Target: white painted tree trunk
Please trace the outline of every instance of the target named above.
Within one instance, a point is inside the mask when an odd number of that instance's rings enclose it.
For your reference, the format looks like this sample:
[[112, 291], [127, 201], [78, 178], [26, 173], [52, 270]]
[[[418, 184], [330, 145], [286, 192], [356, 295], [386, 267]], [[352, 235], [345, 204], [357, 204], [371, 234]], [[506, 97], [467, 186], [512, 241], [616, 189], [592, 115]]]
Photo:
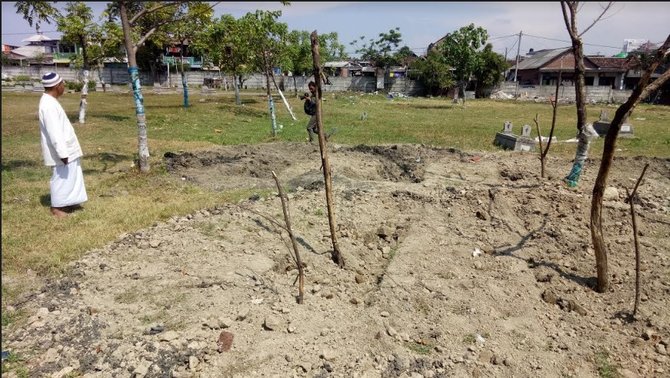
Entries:
[[79, 112], [79, 123], [84, 125], [86, 116], [87, 102], [88, 87], [89, 77], [89, 71], [84, 69], [83, 74], [84, 78], [83, 82], [83, 86], [81, 90], [81, 98]]
[[104, 94], [106, 91], [106, 84], [104, 80], [104, 77], [103, 72], [104, 66], [102, 65], [98, 67], [98, 75]]

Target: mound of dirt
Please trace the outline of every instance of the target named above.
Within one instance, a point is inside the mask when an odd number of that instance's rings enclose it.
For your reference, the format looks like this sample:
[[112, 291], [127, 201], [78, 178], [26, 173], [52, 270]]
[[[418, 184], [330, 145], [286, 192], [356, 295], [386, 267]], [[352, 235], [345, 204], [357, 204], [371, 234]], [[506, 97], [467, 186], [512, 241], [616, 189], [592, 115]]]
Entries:
[[[230, 146], [200, 153], [165, 154], [167, 167], [174, 175], [214, 190], [257, 189], [259, 193], [237, 204], [224, 204], [126, 235], [71, 265], [70, 275], [50, 284], [10, 311], [28, 311], [30, 319], [3, 332], [3, 349], [22, 356], [35, 376], [63, 376], [74, 371], [91, 377], [215, 377], [296, 376], [323, 377], [562, 376], [589, 377], [616, 370], [627, 377], [667, 376], [670, 372], [667, 350], [670, 344], [670, 238], [670, 160], [637, 158], [615, 159], [603, 211], [605, 237], [608, 241], [611, 290], [603, 294], [594, 293], [595, 258], [590, 246], [589, 216], [592, 187], [599, 161], [589, 161], [579, 189], [566, 189], [559, 181], [572, 165], [568, 159], [550, 158], [546, 167], [552, 177], [540, 179], [537, 155], [526, 153], [469, 153], [417, 145], [359, 146], [331, 145], [328, 156], [332, 167], [338, 244], [346, 263], [343, 270], [334, 264], [318, 145], [277, 143], [264, 145]], [[650, 163], [636, 206], [642, 265], [642, 300], [637, 319], [631, 319], [635, 280], [633, 230], [625, 189], [631, 189], [645, 164]], [[305, 303], [297, 304], [297, 272], [272, 175], [275, 171], [288, 193], [291, 221], [305, 268]]]

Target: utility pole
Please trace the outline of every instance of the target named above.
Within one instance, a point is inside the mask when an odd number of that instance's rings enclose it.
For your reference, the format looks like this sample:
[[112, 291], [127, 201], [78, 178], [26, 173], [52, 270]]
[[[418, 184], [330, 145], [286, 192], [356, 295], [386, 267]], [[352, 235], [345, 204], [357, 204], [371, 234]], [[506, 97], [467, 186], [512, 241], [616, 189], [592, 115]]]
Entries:
[[520, 55], [520, 48], [522, 35], [522, 31], [520, 31], [517, 46], [516, 62], [515, 69], [514, 81], [516, 82], [517, 80], [518, 67]]
[[[505, 47], [505, 52], [504, 59], [506, 65], [507, 63], [507, 61], [508, 49], [509, 48]], [[505, 70], [504, 80], [507, 81], [508, 79], [509, 74], [509, 70]]]
[[520, 31], [519, 36], [517, 47], [517, 51], [515, 68], [514, 81], [516, 84], [515, 93], [515, 97], [517, 97], [518, 93], [518, 80], [517, 82], [518, 67], [520, 55], [520, 48], [522, 35], [522, 31]]

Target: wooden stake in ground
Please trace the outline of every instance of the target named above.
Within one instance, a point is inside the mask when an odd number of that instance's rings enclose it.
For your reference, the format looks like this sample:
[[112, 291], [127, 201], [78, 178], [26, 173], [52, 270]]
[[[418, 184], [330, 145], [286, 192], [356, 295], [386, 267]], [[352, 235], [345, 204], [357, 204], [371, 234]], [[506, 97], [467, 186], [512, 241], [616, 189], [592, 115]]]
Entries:
[[311, 44], [313, 60], [314, 77], [317, 88], [317, 104], [316, 108], [318, 135], [325, 185], [326, 196], [330, 231], [333, 248], [332, 259], [340, 268], [344, 268], [344, 260], [339, 250], [337, 242], [334, 210], [332, 196], [332, 181], [331, 177], [330, 166], [328, 162], [327, 149], [322, 118], [322, 90], [321, 81], [322, 73], [320, 63], [319, 45], [317, 31], [311, 32]]
[[648, 162], [643, 169], [642, 173], [637, 181], [632, 193], [629, 193], [627, 188], [626, 191], [628, 196], [627, 200], [629, 201], [632, 220], [633, 231], [634, 235], [635, 255], [636, 264], [635, 265], [636, 276], [635, 283], [635, 299], [633, 312], [633, 316], [635, 316], [637, 312], [639, 306], [640, 294], [640, 261], [639, 244], [637, 236], [638, 232], [634, 207], [634, 198], [636, 194], [638, 187], [644, 176], [649, 165]]
[[288, 199], [284, 195], [283, 191], [278, 178], [274, 171], [272, 171], [272, 176], [276, 183], [281, 201], [287, 231], [291, 240], [292, 245], [294, 252], [295, 260], [298, 270], [299, 294], [297, 300], [299, 304], [303, 304], [304, 294], [304, 272], [302, 263], [298, 248], [295, 237], [292, 231], [290, 219], [290, 214], [288, 206]]

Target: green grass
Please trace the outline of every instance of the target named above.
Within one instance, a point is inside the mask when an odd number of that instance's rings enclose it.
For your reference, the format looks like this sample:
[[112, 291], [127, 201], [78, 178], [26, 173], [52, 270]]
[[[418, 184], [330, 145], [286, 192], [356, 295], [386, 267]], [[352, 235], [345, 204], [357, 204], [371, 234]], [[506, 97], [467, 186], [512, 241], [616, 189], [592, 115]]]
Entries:
[[2, 363], [1, 372], [3, 376], [6, 373], [13, 372], [17, 377], [22, 378], [27, 378], [30, 376], [29, 371], [25, 365], [25, 360], [20, 354], [14, 353], [10, 353], [9, 357], [4, 361]]
[[466, 334], [463, 338], [463, 343], [468, 344], [475, 344], [476, 342], [476, 336], [473, 334]]
[[[192, 185], [168, 174], [162, 164], [165, 152], [192, 151], [206, 149], [219, 145], [295, 142], [305, 142], [307, 117], [302, 111], [302, 102], [288, 93], [287, 98], [298, 119], [292, 120], [280, 98], [276, 96], [277, 122], [284, 128], [273, 138], [265, 94], [251, 91], [243, 94], [243, 106], [235, 106], [233, 94], [204, 96], [193, 90], [190, 108], [183, 108], [182, 96], [175, 94], [155, 94], [145, 89], [144, 94], [152, 169], [149, 174], [139, 174], [133, 165], [137, 155], [137, 129], [132, 94], [92, 92], [88, 98], [87, 124], [77, 124], [79, 94], [68, 93], [60, 99], [75, 128], [85, 154], [83, 165], [89, 198], [84, 210], [62, 221], [49, 216], [49, 168], [43, 166], [39, 141], [37, 110], [40, 93], [2, 92], [2, 259], [3, 291], [15, 295], [35, 283], [25, 277], [46, 277], [61, 273], [66, 265], [90, 249], [102, 246], [126, 232], [131, 232], [172, 216], [186, 214], [199, 209], [244, 198], [246, 191], [216, 192]], [[552, 110], [548, 104], [474, 100], [468, 101], [465, 107], [442, 98], [414, 98], [388, 99], [384, 96], [358, 93], [325, 93], [323, 105], [323, 118], [326, 131], [338, 129], [331, 142], [345, 144], [421, 143], [473, 151], [497, 151], [492, 141], [507, 119], [513, 123], [515, 132], [520, 132], [523, 123], [532, 125], [535, 114], [539, 114], [543, 134], [548, 135]], [[670, 107], [643, 105], [637, 107], [631, 118], [636, 138], [617, 141], [618, 155], [670, 157]], [[556, 136], [561, 140], [575, 137], [575, 105], [566, 105], [559, 108]], [[575, 144], [554, 144], [552, 154], [574, 156]], [[605, 105], [587, 106], [589, 121], [595, 121]], [[592, 145], [591, 156], [599, 156], [602, 151], [602, 138]]]
[[407, 348], [412, 351], [418, 354], [425, 355], [427, 355], [431, 353], [434, 347], [434, 345], [428, 344], [422, 344], [412, 341], [410, 342], [406, 342], [404, 343]]
[[622, 377], [618, 371], [616, 366], [612, 365], [609, 359], [609, 352], [602, 350], [597, 352], [595, 356], [595, 362], [597, 367], [598, 373], [601, 378], [615, 378]]

